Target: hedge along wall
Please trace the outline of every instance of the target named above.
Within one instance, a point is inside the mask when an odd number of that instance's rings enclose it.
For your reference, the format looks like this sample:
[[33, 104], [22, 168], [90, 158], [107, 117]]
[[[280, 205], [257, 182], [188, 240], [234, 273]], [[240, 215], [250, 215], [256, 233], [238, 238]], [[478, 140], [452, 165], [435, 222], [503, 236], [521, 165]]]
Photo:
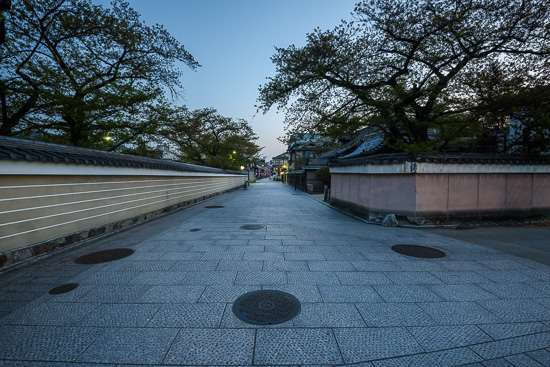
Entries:
[[550, 162], [546, 159], [536, 159], [505, 157], [484, 157], [465, 155], [452, 157], [441, 156], [385, 155], [350, 161], [340, 161], [331, 167], [331, 204], [373, 221], [381, 221], [387, 214], [393, 214], [405, 221], [416, 225], [431, 224], [449, 224], [474, 221], [491, 221], [537, 219], [550, 217]]
[[[247, 176], [236, 173], [192, 171], [193, 166], [185, 165], [185, 171], [149, 168], [95, 165], [80, 165], [29, 160], [8, 159], [0, 161], [0, 266], [6, 266], [65, 245], [114, 230], [145, 220], [174, 209], [242, 187]], [[114, 155], [118, 160], [124, 155]]]

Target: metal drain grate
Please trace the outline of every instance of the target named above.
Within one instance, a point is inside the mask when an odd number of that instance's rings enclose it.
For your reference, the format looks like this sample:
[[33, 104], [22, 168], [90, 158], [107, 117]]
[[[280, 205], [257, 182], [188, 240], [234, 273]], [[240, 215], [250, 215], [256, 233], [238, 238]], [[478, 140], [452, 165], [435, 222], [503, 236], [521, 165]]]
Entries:
[[446, 255], [444, 252], [434, 248], [424, 246], [414, 245], [401, 244], [399, 245], [393, 245], [392, 250], [398, 253], [408, 256], [420, 258], [427, 258], [432, 259], [445, 257]]
[[77, 264], [97, 264], [121, 259], [132, 255], [135, 251], [131, 249], [125, 248], [119, 248], [115, 249], [112, 249], [96, 252], [81, 256], [73, 261]]
[[256, 325], [268, 325], [279, 324], [288, 321], [298, 315], [301, 310], [301, 305], [298, 299], [292, 295], [284, 292], [272, 290], [260, 290], [247, 293], [241, 296], [234, 302], [232, 310], [236, 317], [245, 322]]
[[264, 225], [250, 224], [248, 225], [244, 225], [240, 226], [240, 229], [249, 230], [260, 230], [266, 228], [266, 226]]
[[215, 206], [205, 206], [205, 208], [212, 209], [226, 208], [224, 207], [226, 206], [217, 206], [213, 205]]
[[68, 283], [70, 284], [66, 284], [50, 289], [48, 293], [54, 295], [56, 295], [66, 293], [71, 291], [75, 289], [79, 286], [79, 284], [73, 283]]
[[190, 232], [197, 232], [201, 230], [200, 228], [193, 228], [195, 229], [191, 229]]

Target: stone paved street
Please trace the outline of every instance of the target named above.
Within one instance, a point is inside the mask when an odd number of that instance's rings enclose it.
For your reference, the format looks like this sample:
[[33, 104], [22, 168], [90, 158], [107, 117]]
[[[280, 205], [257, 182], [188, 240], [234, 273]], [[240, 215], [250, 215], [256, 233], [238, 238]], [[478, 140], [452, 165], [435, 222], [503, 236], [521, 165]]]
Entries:
[[[20, 367], [159, 366], [270, 366], [274, 365], [437, 366], [550, 366], [550, 266], [430, 232], [403, 228], [389, 228], [362, 223], [280, 183], [264, 180], [245, 189], [226, 194], [166, 216], [49, 257], [19, 269], [0, 275], [0, 366]], [[262, 289], [277, 290], [294, 295], [301, 303], [301, 313], [290, 321], [272, 326], [252, 325], [239, 320], [232, 311], [233, 302], [244, 293]], [[120, 260], [94, 265], [75, 265], [74, 259], [88, 253], [112, 248], [132, 248], [136, 253]], [[442, 259], [420, 259], [399, 254], [390, 249], [395, 244], [413, 244], [434, 247], [447, 253]], [[74, 291], [57, 295], [47, 294], [51, 288], [68, 283], [80, 284]], [[259, 230], [240, 229], [240, 225], [265, 225]]]

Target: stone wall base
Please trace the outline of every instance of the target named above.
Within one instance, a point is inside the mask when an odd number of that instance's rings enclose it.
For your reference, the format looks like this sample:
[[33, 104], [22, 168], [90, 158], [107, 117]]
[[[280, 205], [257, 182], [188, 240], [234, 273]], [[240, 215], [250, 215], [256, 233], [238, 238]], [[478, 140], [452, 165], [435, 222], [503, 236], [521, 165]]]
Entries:
[[342, 211], [358, 217], [370, 223], [377, 224], [382, 224], [385, 218], [391, 214], [395, 215], [400, 226], [430, 227], [437, 226], [463, 227], [474, 226], [510, 225], [527, 224], [550, 224], [550, 213], [546, 210], [540, 210], [532, 209], [529, 211], [508, 211], [504, 213], [501, 211], [495, 211], [455, 213], [451, 214], [445, 213], [399, 212], [383, 211], [370, 209], [352, 202], [345, 201], [332, 197], [330, 199], [330, 205]]

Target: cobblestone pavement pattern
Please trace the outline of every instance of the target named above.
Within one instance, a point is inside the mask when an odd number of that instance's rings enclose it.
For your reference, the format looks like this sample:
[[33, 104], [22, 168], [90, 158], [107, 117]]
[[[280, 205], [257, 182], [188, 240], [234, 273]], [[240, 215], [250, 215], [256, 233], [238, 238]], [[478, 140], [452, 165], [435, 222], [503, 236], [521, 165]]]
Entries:
[[[264, 181], [242, 189], [47, 258], [14, 271], [0, 275], [0, 366], [20, 367], [161, 366], [193, 365], [198, 366], [344, 365], [367, 366], [550, 366], [550, 267], [501, 252], [419, 230], [376, 226], [362, 223], [278, 183]], [[281, 290], [300, 299], [302, 313], [288, 322], [271, 326], [245, 324], [232, 314], [232, 303], [240, 294], [261, 289]], [[74, 259], [89, 252], [121, 247], [135, 249], [135, 254], [120, 260], [96, 265], [76, 265]], [[414, 244], [438, 248], [448, 255], [441, 259], [419, 259], [394, 253], [390, 247], [396, 244]], [[68, 293], [50, 296], [48, 289], [67, 283], [79, 283], [79, 287]], [[243, 230], [240, 226], [250, 224], [266, 225], [261, 230]], [[224, 208], [204, 208], [215, 204]]]

